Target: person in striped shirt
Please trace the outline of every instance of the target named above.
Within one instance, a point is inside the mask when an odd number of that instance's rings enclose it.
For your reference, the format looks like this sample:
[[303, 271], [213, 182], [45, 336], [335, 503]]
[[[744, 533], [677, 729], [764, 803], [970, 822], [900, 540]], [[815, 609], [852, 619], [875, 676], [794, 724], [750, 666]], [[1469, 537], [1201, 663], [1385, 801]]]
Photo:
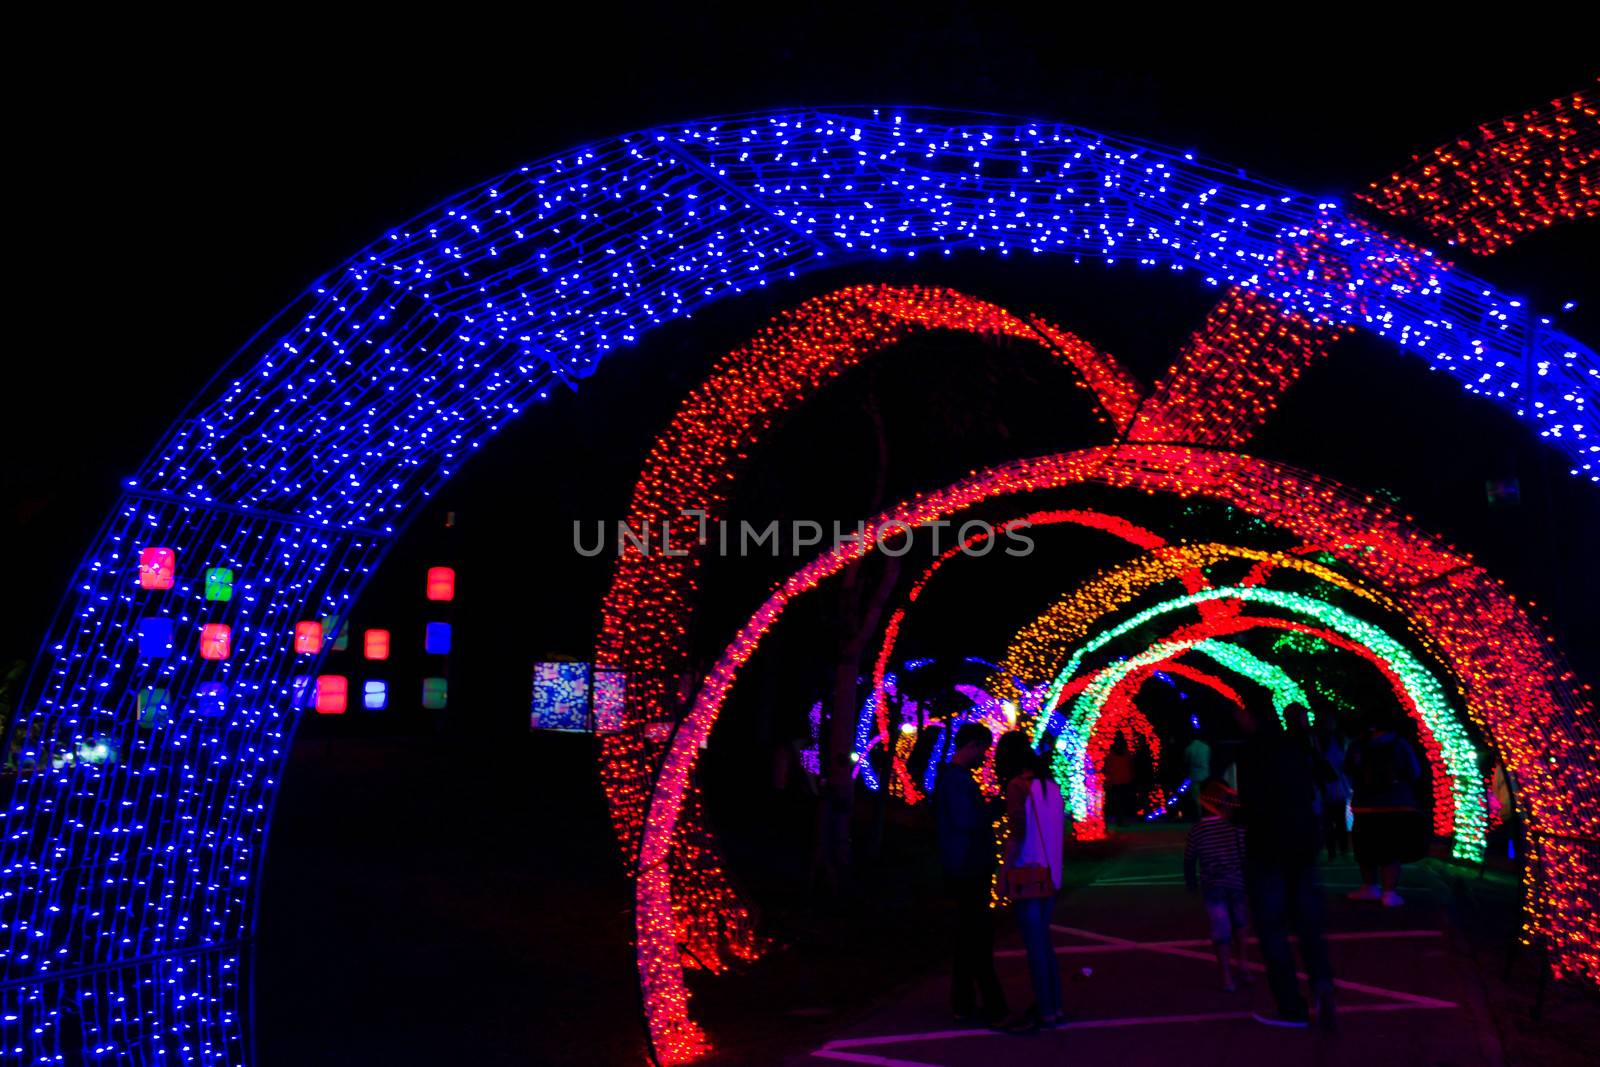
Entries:
[[1202, 818], [1192, 826], [1187, 837], [1184, 859], [1185, 882], [1190, 892], [1200, 891], [1209, 918], [1211, 935], [1221, 972], [1224, 991], [1233, 992], [1237, 989], [1234, 967], [1230, 965], [1230, 944], [1236, 957], [1238, 981], [1251, 982], [1246, 956], [1247, 909], [1244, 876], [1244, 830], [1229, 819], [1236, 806], [1236, 794], [1224, 781], [1215, 778], [1205, 781], [1198, 791]]

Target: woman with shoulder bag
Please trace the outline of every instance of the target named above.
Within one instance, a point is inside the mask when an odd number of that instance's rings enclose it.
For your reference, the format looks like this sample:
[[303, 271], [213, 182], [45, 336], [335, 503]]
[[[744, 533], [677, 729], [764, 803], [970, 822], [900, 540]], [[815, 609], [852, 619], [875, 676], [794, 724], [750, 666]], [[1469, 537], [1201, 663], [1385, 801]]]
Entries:
[[1005, 799], [1008, 827], [1000, 873], [1002, 894], [1011, 902], [1025, 946], [1036, 1003], [1008, 1024], [1006, 1029], [1021, 1030], [1057, 1026], [1063, 1019], [1059, 965], [1051, 936], [1051, 921], [1063, 874], [1064, 809], [1060, 790], [1043, 759], [1035, 752], [1025, 732], [1014, 731], [1002, 736], [995, 750], [994, 767]]

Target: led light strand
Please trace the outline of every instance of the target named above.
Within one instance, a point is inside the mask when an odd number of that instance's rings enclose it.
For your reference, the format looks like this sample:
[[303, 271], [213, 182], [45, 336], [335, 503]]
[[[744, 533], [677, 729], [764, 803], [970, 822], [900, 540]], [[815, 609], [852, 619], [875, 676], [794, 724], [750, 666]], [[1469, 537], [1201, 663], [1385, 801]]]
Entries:
[[[604, 603], [596, 659], [626, 670], [630, 679], [623, 729], [603, 739], [601, 771], [615, 830], [627, 855], [635, 852], [661, 748], [650, 736], [664, 737], [682, 710], [675, 694], [689, 667], [688, 624], [698, 592], [698, 571], [709, 548], [710, 528], [722, 519], [736, 475], [785, 414], [809, 400], [837, 376], [915, 333], [943, 330], [1028, 340], [1076, 374], [1078, 383], [1094, 395], [1111, 430], [1125, 429], [1141, 396], [1134, 380], [1114, 361], [1068, 333], [951, 290], [856, 285], [809, 301], [783, 314], [749, 342], [724, 357], [682, 404], [654, 445], [636, 483], [626, 525], [632, 531], [654, 531], [659, 542], [648, 552], [632, 541], [623, 544]], [[751, 921], [721, 867], [705, 827], [695, 818], [684, 821], [679, 836], [693, 845], [674, 857], [674, 877], [692, 890], [678, 899], [717, 897], [726, 903], [721, 911], [692, 910], [678, 916], [691, 956], [714, 967], [728, 954], [747, 959], [762, 950]]]
[[[1086, 655], [1149, 621], [1213, 598], [1234, 598], [1313, 617], [1328, 630], [1347, 637], [1376, 653], [1387, 665], [1388, 672], [1402, 679], [1445, 762], [1452, 783], [1456, 857], [1476, 860], [1482, 856], [1486, 826], [1482, 801], [1483, 788], [1475, 746], [1452, 712], [1448, 700], [1436, 679], [1411, 653], [1380, 628], [1322, 600], [1280, 590], [1235, 586], [1182, 596], [1151, 607], [1092, 638], [1070, 656], [1048, 692], [1044, 706], [1054, 708], [1056, 701], [1052, 698], [1074, 674]], [[1075, 818], [1087, 818], [1085, 775], [1095, 773], [1086, 762], [1086, 742], [1111, 683], [1096, 681], [1079, 696], [1072, 710], [1072, 728], [1062, 732], [1058, 742], [1065, 798]], [[1227, 626], [1262, 625], [1266, 620], [1232, 620], [1198, 624], [1212, 630]], [[1117, 664], [1110, 672], [1120, 678], [1126, 664]], [[1144, 662], [1147, 652], [1124, 663]]]
[[1447, 242], [1486, 256], [1500, 250], [1520, 237], [1557, 224], [1600, 214], [1600, 108], [1593, 92], [1587, 90], [1556, 99], [1550, 104], [1479, 126], [1476, 130], [1419, 156], [1385, 180], [1375, 182], [1359, 198], [1392, 215], [1415, 220]]
[[[1276, 618], [1236, 616], [1214, 616], [1175, 631], [1167, 640], [1173, 656], [1196, 651], [1268, 688], [1280, 723], [1287, 725], [1286, 710], [1291, 706], [1312, 707], [1302, 687], [1281, 667], [1258, 658], [1239, 646], [1214, 639], [1218, 636], [1261, 627], [1280, 628], [1287, 633], [1311, 636], [1332, 646], [1360, 655], [1382, 671], [1405, 711], [1417, 722], [1432, 785], [1434, 834], [1455, 837], [1460, 858], [1481, 858], [1481, 833], [1475, 830], [1465, 837], [1458, 832], [1456, 792], [1470, 793], [1480, 784], [1470, 772], [1476, 757], [1458, 751], [1448, 760], [1421, 705], [1429, 693], [1413, 689], [1414, 679], [1396, 672], [1382, 656], [1370, 648], [1327, 629]], [[1085, 818], [1075, 825], [1075, 832], [1083, 840], [1098, 840], [1104, 836], [1098, 769], [1103, 761], [1103, 751], [1097, 758], [1091, 748], [1083, 776]], [[1111, 686], [1113, 698], [1125, 688], [1137, 689], [1147, 675], [1157, 669], [1171, 671], [1182, 665], [1158, 657]], [[1103, 671], [1080, 675], [1062, 689], [1060, 700], [1074, 698], [1103, 675]], [[1094, 725], [1085, 728], [1091, 737], [1099, 736]], [[1036, 727], [1043, 733], [1047, 725], [1041, 721]]]
[[[1415, 530], [1408, 521], [1383, 505], [1310, 475], [1241, 455], [1166, 445], [1127, 444], [1015, 462], [987, 470], [945, 489], [917, 497], [868, 523], [873, 529], [889, 523], [926, 524], [988, 499], [1088, 483], [1219, 499], [1282, 528], [1302, 542], [1331, 545], [1328, 550], [1367, 581], [1387, 590], [1419, 628], [1438, 644], [1440, 658], [1465, 684], [1469, 710], [1495, 741], [1525, 791], [1529, 824], [1549, 833], [1593, 831], [1600, 791], [1600, 764], [1592, 738], [1593, 708], [1536, 625], [1480, 567]], [[635, 904], [642, 989], [655, 1045], [692, 1057], [705, 1038], [688, 1013], [688, 991], [683, 984], [667, 859], [696, 756], [741, 668], [791, 601], [873, 550], [870, 537], [835, 547], [785, 580], [747, 622], [705, 678], [663, 758], [641, 844]], [[1584, 893], [1600, 873], [1569, 867], [1561, 883], [1529, 885], [1530, 931], [1545, 937], [1565, 973], [1600, 975], [1594, 939], [1572, 921], [1571, 894]], [[1287, 594], [1236, 586], [1224, 594], [1247, 599]]]
[[[1401, 609], [1393, 599], [1355, 582], [1331, 568], [1288, 551], [1269, 551], [1225, 544], [1158, 546], [1134, 562], [1088, 580], [1055, 604], [1015, 636], [989, 685], [1001, 697], [1015, 697], [1016, 680], [1042, 684], [1054, 677], [1069, 649], [1095, 620], [1151, 586], [1182, 577], [1189, 592], [1200, 592], [1190, 576], [1197, 570], [1228, 560], [1252, 561], [1264, 567], [1282, 568], [1321, 580], [1344, 591], [1379, 604], [1396, 613]], [[1048, 697], [1042, 706], [1054, 706]]]
[[[235, 1020], [213, 1035], [188, 997], [184, 954], [248, 938], [274, 793], [317, 655], [295, 666], [285, 636], [295, 620], [345, 614], [402, 520], [510, 420], [655, 327], [719, 300], [848, 262], [931, 253], [1052, 254], [1186, 270], [1202, 281], [1254, 289], [1309, 322], [1382, 336], [1526, 418], [1587, 477], [1598, 479], [1591, 413], [1599, 369], [1593, 352], [1508, 295], [1326, 203], [1152, 146], [1061, 126], [864, 110], [702, 120], [612, 138], [516, 169], [397, 227], [325, 277], [263, 329], [136, 470], [79, 568], [13, 721], [33, 766], [0, 828], [0, 948], [28, 1003], [46, 1003], [51, 974], [125, 971], [154, 998], [134, 1011], [119, 996], [67, 997], [90, 1014], [75, 1031], [96, 1052], [184, 1041], [196, 1058], [236, 1056]], [[1537, 672], [1524, 722], [1487, 697], [1493, 720], [1518, 743], [1533, 807], [1547, 806], [1552, 827], [1576, 817], [1552, 810], [1591, 769], [1570, 724], [1572, 679]], [[1536, 627], [1474, 568], [1416, 595], [1417, 605], [1462, 621], [1440, 624], [1454, 653], [1494, 635], [1474, 683], [1503, 678], [1512, 665], [1552, 662]], [[147, 546], [174, 550], [178, 585], [163, 605], [181, 639], [163, 668], [132, 654], [131, 636], [160, 589], [137, 589], [134, 558]], [[228, 659], [199, 661], [188, 628], [199, 620], [229, 625]], [[172, 715], [135, 736], [138, 694], [165, 689]], [[230, 693], [208, 726], [192, 723], [182, 703], [219, 684]], [[54, 1015], [27, 1029], [34, 1058], [54, 1057], [63, 1031]], [[235, 571], [235, 599], [204, 601], [198, 576], [215, 567]], [[113, 762], [55, 759], [103, 743]], [[710, 854], [686, 834], [680, 870]], [[1560, 910], [1541, 898], [1535, 921]]]

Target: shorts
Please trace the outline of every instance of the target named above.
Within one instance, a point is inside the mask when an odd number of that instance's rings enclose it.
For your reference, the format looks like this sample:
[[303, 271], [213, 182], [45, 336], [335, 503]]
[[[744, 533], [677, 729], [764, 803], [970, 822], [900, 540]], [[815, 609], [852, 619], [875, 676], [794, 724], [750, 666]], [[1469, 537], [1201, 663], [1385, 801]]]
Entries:
[[1359, 811], [1354, 816], [1353, 841], [1355, 858], [1362, 867], [1376, 867], [1414, 862], [1426, 855], [1430, 829], [1422, 812], [1402, 810]]
[[1226, 887], [1204, 887], [1202, 894], [1210, 924], [1212, 942], [1221, 944], [1230, 941], [1235, 934], [1243, 931], [1247, 925], [1246, 894], [1242, 888]]

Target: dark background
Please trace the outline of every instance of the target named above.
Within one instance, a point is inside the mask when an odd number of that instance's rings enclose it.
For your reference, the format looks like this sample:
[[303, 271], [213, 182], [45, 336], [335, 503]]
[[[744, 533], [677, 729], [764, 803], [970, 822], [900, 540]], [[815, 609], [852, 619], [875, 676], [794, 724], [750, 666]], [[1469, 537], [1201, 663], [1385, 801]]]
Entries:
[[[1237, 32], [1103, 25], [1070, 8], [1048, 17], [969, 4], [864, 13], [860, 5], [840, 10], [598, 12], [589, 26], [434, 12], [416, 24], [337, 30], [321, 18], [230, 28], [145, 22], [60, 28], [31, 41], [33, 75], [17, 109], [24, 193], [14, 198], [15, 256], [39, 291], [18, 308], [6, 413], [4, 528], [13, 547], [0, 657], [30, 658], [73, 564], [126, 476], [210, 372], [307, 284], [386, 228], [495, 173], [606, 134], [694, 116], [812, 103], [923, 104], [1065, 121], [1187, 149], [1307, 191], [1342, 197], [1472, 125], [1595, 83], [1593, 54], [1551, 25], [1460, 35], [1330, 15], [1322, 28], [1242, 20]], [[589, 654], [608, 564], [572, 556], [571, 522], [619, 518], [648, 443], [709, 364], [781, 307], [850, 281], [952, 284], [1020, 312], [1039, 312], [1117, 355], [1149, 381], [1218, 295], [1182, 279], [1125, 268], [975, 260], [920, 266], [857, 267], [715, 307], [610, 357], [595, 378], [512, 426], [430, 504], [378, 574], [354, 621], [396, 631], [394, 713], [308, 722], [286, 781], [263, 906], [263, 1051], [280, 1060], [314, 1042], [333, 1060], [447, 1048], [485, 1063], [524, 1047], [509, 1018], [566, 1034], [551, 1061], [595, 1062], [585, 1008], [630, 1014], [626, 906], [583, 739], [527, 740], [528, 665], [548, 653]], [[1598, 492], [1577, 480], [1515, 420], [1390, 347], [1356, 336], [1305, 377], [1250, 449], [1388, 495], [1539, 604], [1585, 679], [1600, 679]], [[944, 484], [983, 464], [1097, 442], [1081, 390], [1032, 348], [936, 337], [902, 346], [875, 371], [845, 379], [783, 428], [734, 503], [735, 517], [859, 517], [869, 488], [857, 462], [871, 441], [862, 403], [877, 397], [889, 430], [891, 497]], [[1062, 588], [1116, 558], [1092, 534], [1041, 533], [1039, 558], [953, 567], [902, 639], [905, 654], [999, 654], [1004, 637]], [[717, 731], [732, 798], [820, 692], [830, 620], [819, 603], [792, 611], [735, 697], [749, 713]], [[1594, 222], [1537, 235], [1470, 269], [1548, 312], [1576, 300], [1562, 326], [1591, 344], [1600, 343], [1600, 233]], [[443, 561], [460, 568], [449, 713], [423, 717], [397, 679], [419, 677], [422, 570]], [[714, 565], [695, 646], [711, 655], [788, 562]], [[1484, 481], [1518, 478], [1521, 504], [1490, 509]], [[552, 933], [561, 924], [587, 924], [589, 950]], [[1123, 505], [1085, 490], [1052, 503]], [[1172, 508], [1139, 504], [1154, 525], [1178, 521]], [[489, 1035], [463, 1052], [461, 1032]]]
[[[149, 23], [95, 26], [43, 39], [21, 124], [30, 146], [16, 221], [32, 276], [45, 284], [21, 319], [46, 327], [13, 347], [4, 492], [6, 534], [19, 546], [0, 641], [6, 661], [30, 657], [70, 568], [124, 477], [212, 370], [304, 286], [380, 232], [483, 177], [598, 136], [679, 118], [812, 102], [918, 103], [1060, 119], [1189, 149], [1317, 194], [1344, 195], [1474, 124], [1594, 82], [1594, 60], [1547, 30], [1497, 29], [1493, 39], [1403, 26], [1296, 28], [1266, 42], [1192, 26], [1167, 36], [1091, 20], [1077, 8], [1042, 17], [972, 5], [923, 6], [911, 11], [740, 12], [711, 8], [491, 29], [494, 19], [349, 29], [315, 20], [227, 33]], [[617, 517], [647, 443], [704, 366], [778, 307], [847, 280], [939, 281], [1057, 320], [1153, 377], [1216, 294], [1135, 270], [971, 261], [932, 269], [855, 269], [712, 310], [613, 357], [580, 397], [564, 396], [465, 471], [417, 528], [438, 527], [445, 509], [461, 513], [459, 537], [394, 554], [393, 573], [460, 549], [496, 566], [495, 601], [521, 611], [493, 633], [502, 647], [583, 653], [589, 643], [602, 567], [540, 568], [534, 559], [569, 542], [570, 520]], [[1580, 660], [1599, 643], [1591, 616], [1594, 498], [1509, 419], [1385, 347], [1357, 338], [1299, 389], [1252, 449], [1399, 496], [1428, 528], [1446, 533], [1559, 618], [1558, 631]], [[1471, 269], [1550, 312], [1575, 299], [1561, 324], [1593, 344], [1600, 298], [1595, 222], [1538, 235]], [[902, 479], [900, 488], [924, 489], [946, 470], [962, 473], [979, 457], [951, 447]], [[1493, 512], [1483, 504], [1484, 478], [1519, 477], [1522, 505]], [[1009, 455], [1087, 441], [1066, 432], [1017, 443]], [[901, 405], [913, 412], [934, 390], [919, 390]], [[1019, 402], [999, 386], [994, 409]], [[451, 684], [474, 684], [459, 661]]]

